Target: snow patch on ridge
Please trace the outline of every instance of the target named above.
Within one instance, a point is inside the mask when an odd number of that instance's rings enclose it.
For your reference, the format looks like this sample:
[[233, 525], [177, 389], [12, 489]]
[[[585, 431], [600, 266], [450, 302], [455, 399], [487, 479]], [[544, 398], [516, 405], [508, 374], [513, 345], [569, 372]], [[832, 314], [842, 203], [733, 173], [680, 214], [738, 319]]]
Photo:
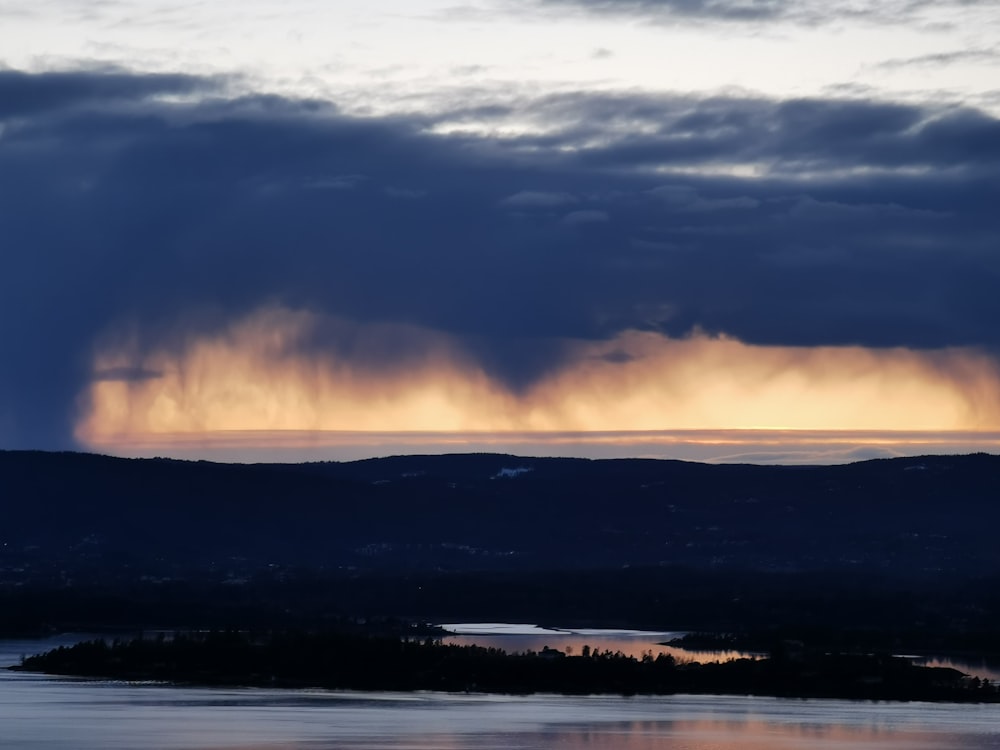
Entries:
[[515, 478], [526, 473], [533, 471], [533, 467], [513, 467], [515, 468], [503, 467], [491, 479]]

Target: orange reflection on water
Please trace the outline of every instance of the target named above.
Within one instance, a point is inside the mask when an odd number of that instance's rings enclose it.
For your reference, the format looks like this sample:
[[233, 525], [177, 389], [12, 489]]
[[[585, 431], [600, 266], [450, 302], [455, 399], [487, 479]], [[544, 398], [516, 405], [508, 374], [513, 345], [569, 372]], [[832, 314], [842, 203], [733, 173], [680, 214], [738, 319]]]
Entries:
[[[637, 721], [582, 727], [577, 729], [563, 728], [551, 735], [546, 736], [544, 746], [554, 748], [581, 748], [631, 750], [727, 750], [734, 747], [743, 750], [771, 750], [778, 748], [821, 750], [831, 748], [904, 748], [908, 750], [953, 748], [961, 747], [945, 734], [908, 729], [902, 730], [878, 724], [860, 725], [846, 725], [834, 723], [776, 722], [749, 717], [743, 720], [706, 718], [702, 719], [670, 721]], [[527, 746], [534, 747], [529, 740]]]
[[[411, 731], [387, 735], [365, 733], [355, 737], [327, 739], [322, 747], [366, 749], [406, 748], [410, 750], [499, 750], [513, 747], [525, 750], [713, 750], [768, 750], [790, 748], [797, 750], [839, 750], [843, 748], [881, 750], [967, 750], [969, 737], [947, 732], [894, 726], [892, 722], [839, 723], [836, 708], [827, 713], [821, 710], [814, 721], [800, 717], [798, 712], [789, 715], [788, 720], [765, 718], [752, 714], [745, 717], [623, 720], [580, 720], [569, 723], [560, 720], [560, 705], [554, 705], [546, 717], [511, 715], [512, 723], [506, 730], [475, 729], [474, 720], [456, 721], [455, 714], [446, 730], [417, 725]], [[290, 750], [301, 745], [260, 744], [252, 746], [263, 750]], [[576, 707], [585, 706], [588, 698], [572, 698]], [[665, 697], [662, 708], [670, 714], [670, 697]], [[226, 750], [249, 750], [250, 746], [237, 745]]]
[[648, 653], [652, 655], [667, 654], [679, 662], [722, 662], [740, 658], [759, 658], [758, 654], [733, 650], [719, 651], [702, 651], [683, 649], [667, 645], [663, 642], [681, 634], [678, 633], [638, 633], [634, 635], [596, 634], [579, 634], [568, 632], [555, 634], [522, 634], [514, 635], [492, 634], [463, 634], [446, 636], [442, 642], [458, 645], [473, 645], [501, 649], [509, 653], [531, 651], [540, 652], [546, 647], [558, 650], [570, 655], [582, 655], [586, 646], [589, 651], [619, 653], [639, 659]]

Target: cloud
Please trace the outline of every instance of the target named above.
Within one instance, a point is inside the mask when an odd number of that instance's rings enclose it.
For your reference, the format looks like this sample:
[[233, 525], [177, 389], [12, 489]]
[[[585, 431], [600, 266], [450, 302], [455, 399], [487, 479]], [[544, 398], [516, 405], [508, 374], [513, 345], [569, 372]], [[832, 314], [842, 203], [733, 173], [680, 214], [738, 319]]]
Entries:
[[660, 15], [684, 18], [710, 18], [720, 20], [745, 21], [757, 21], [784, 17], [792, 12], [795, 4], [787, 0], [585, 0], [541, 0], [545, 4], [556, 6], [574, 6], [590, 12], [607, 14], [648, 15]]
[[570, 9], [593, 14], [630, 16], [665, 22], [717, 22], [737, 24], [756, 24], [786, 22], [807, 25], [815, 25], [849, 21], [857, 21], [880, 24], [921, 21], [928, 10], [946, 8], [960, 10], [970, 6], [985, 5], [985, 0], [947, 0], [933, 4], [924, 0], [856, 0], [844, 3], [830, 3], [819, 0], [529, 0], [543, 8], [556, 9]]
[[[438, 115], [444, 123], [477, 120], [486, 144], [537, 165], [570, 165], [575, 168], [654, 171], [682, 170], [704, 175], [711, 170], [729, 175], [809, 177], [860, 172], [908, 172], [936, 168], [993, 170], [998, 162], [998, 121], [992, 116], [971, 106], [898, 103], [867, 98], [804, 98], [780, 100], [745, 96], [709, 96], [568, 92], [465, 110], [461, 108]], [[501, 140], [484, 136], [515, 122], [524, 134]], [[568, 192], [547, 188], [544, 193]]]
[[155, 74], [138, 76], [122, 71], [89, 72], [85, 71], [47, 73], [41, 76], [18, 71], [0, 69], [0, 118], [15, 116], [21, 117], [68, 109], [80, 105], [91, 107], [140, 101], [160, 96], [203, 94], [218, 88], [221, 81], [180, 74]]
[[[97, 353], [97, 371], [157, 373], [158, 377], [104, 378], [91, 383], [85, 415], [77, 433], [86, 444], [104, 448], [161, 434], [194, 436], [221, 431], [480, 432], [601, 432], [693, 429], [1000, 430], [1000, 368], [986, 356], [960, 349], [917, 353], [904, 350], [868, 351], [859, 347], [755, 347], [728, 338], [697, 335], [676, 341], [654, 333], [624, 332], [608, 342], [566, 341], [563, 361], [523, 392], [512, 391], [465, 354], [460, 339], [411, 326], [355, 323], [288, 308], [261, 308], [223, 330], [188, 340], [178, 348], [152, 348], [137, 362], [120, 363], [127, 354], [113, 349]], [[324, 346], [302, 346], [320, 337]]]
[[385, 188], [385, 192], [388, 196], [400, 199], [412, 200], [421, 198], [426, 195], [426, 191], [404, 188], [390, 186]]
[[672, 210], [679, 212], [707, 212], [733, 209], [737, 210], [758, 208], [761, 204], [759, 200], [744, 196], [720, 198], [707, 198], [702, 196], [693, 188], [686, 186], [665, 185], [648, 191]]
[[[326, 322], [290, 339], [262, 338], [260, 345], [279, 360], [325, 363], [334, 355], [376, 380], [420, 365], [422, 351], [443, 351], [462, 384], [474, 372], [503, 405], [573, 372], [571, 365], [604, 354], [620, 350], [621, 337], [641, 332], [672, 341], [723, 334], [747, 346], [860, 348], [1000, 352], [1000, 256], [995, 206], [1000, 205], [1000, 121], [976, 108], [873, 101], [609, 93], [497, 98], [466, 110], [461, 103], [417, 115], [349, 118], [330, 103], [269, 96], [229, 97], [215, 79], [80, 71], [66, 74], [0, 74], [5, 133], [0, 141], [0, 195], [5, 254], [0, 283], [0, 411], [13, 444], [68, 446], [80, 395], [96, 388], [148, 389], [177, 381], [177, 364], [196, 342], [219, 340], [263, 308], [305, 311], [323, 321], [351, 321], [343, 330]], [[364, 342], [371, 325], [396, 332]], [[523, 126], [510, 132], [493, 126], [514, 121]], [[448, 130], [458, 120], [476, 128]]]
[[114, 366], [96, 370], [92, 376], [92, 382], [138, 382], [157, 379], [163, 377], [163, 372], [157, 370], [147, 369], [140, 366]]
[[608, 222], [609, 217], [606, 211], [600, 210], [589, 209], [570, 212], [563, 217], [563, 223], [573, 226], [577, 226]]
[[522, 209], [529, 208], [549, 208], [560, 207], [578, 202], [577, 197], [565, 192], [552, 192], [523, 190], [506, 197], [500, 203], [505, 207]]
[[[815, 170], [889, 170], [971, 166], [985, 162], [995, 165], [1000, 157], [1000, 123], [994, 118], [972, 108], [936, 108], [861, 100], [798, 99], [777, 102], [755, 99], [660, 100], [646, 101], [629, 98], [618, 101], [624, 111], [609, 115], [615, 97], [594, 98], [576, 103], [581, 111], [609, 118], [605, 147], [581, 149], [580, 156], [594, 165], [680, 167], [692, 164], [731, 167], [745, 166], [774, 173], [809, 173]], [[563, 147], [572, 147], [574, 136], [580, 140], [592, 134], [583, 129], [567, 132]], [[618, 120], [631, 119], [631, 125], [617, 134], [614, 129]]]
[[928, 54], [905, 58], [894, 58], [882, 61], [874, 66], [875, 68], [891, 70], [914, 67], [922, 68], [967, 63], [977, 63], [1000, 64], [1000, 50], [994, 49], [965, 49], [946, 52]]
[[326, 190], [353, 190], [366, 179], [365, 175], [333, 175], [324, 177], [307, 178], [302, 181], [301, 187], [305, 189]]
[[622, 349], [614, 349], [614, 350], [600, 354], [599, 356], [605, 361], [611, 363], [624, 364], [634, 361], [635, 356]]

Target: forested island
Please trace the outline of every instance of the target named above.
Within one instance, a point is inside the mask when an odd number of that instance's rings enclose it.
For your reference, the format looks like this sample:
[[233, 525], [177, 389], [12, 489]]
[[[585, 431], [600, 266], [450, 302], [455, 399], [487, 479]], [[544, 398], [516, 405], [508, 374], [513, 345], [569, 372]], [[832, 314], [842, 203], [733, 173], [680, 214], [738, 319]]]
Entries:
[[448, 692], [598, 694], [742, 694], [783, 697], [913, 701], [1000, 702], [997, 687], [986, 680], [972, 679], [953, 669], [915, 666], [909, 659], [886, 655], [831, 653], [809, 649], [799, 643], [785, 643], [766, 658], [707, 663], [681, 662], [666, 654], [637, 657], [586, 648], [577, 656], [550, 649], [511, 654], [496, 648], [443, 644], [432, 636], [402, 637], [353, 633], [251, 632], [233, 630], [114, 640], [94, 639], [26, 658], [12, 669], [50, 674], [133, 681], [160, 681], [198, 685], [394, 691], [434, 690]]

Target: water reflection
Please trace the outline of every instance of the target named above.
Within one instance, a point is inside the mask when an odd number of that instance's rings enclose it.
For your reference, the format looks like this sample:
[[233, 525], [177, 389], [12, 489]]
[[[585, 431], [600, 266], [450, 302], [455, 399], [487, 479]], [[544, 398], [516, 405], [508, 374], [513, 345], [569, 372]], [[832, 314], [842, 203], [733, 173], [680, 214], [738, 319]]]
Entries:
[[[645, 631], [635, 630], [546, 628], [528, 624], [488, 623], [449, 623], [441, 626], [454, 634], [441, 639], [445, 643], [499, 648], [509, 652], [540, 651], [546, 648], [557, 649], [571, 655], [581, 655], [586, 647], [592, 650], [619, 652], [637, 659], [648, 653], [655, 657], [661, 653], [670, 655], [679, 662], [720, 662], [741, 658], [762, 658], [763, 653], [734, 650], [711, 651], [683, 649], [663, 644], [686, 634], [682, 631]], [[947, 657], [926, 655], [909, 657], [920, 666], [953, 668], [968, 675], [1000, 683], [1000, 663], [973, 657]]]
[[1000, 682], [1000, 663], [981, 658], [967, 657], [920, 656], [913, 659], [915, 664], [922, 666], [952, 668], [969, 675], [984, 679], [988, 679], [992, 682]]
[[735, 650], [717, 651], [701, 651], [682, 649], [664, 644], [669, 641], [683, 636], [685, 632], [599, 629], [567, 629], [545, 628], [532, 625], [516, 625], [489, 623], [452, 623], [441, 626], [454, 634], [441, 639], [445, 643], [464, 645], [475, 645], [502, 649], [508, 652], [540, 651], [546, 648], [557, 649], [571, 655], [581, 655], [586, 647], [592, 650], [618, 652], [638, 659], [647, 653], [655, 657], [660, 654], [668, 654], [680, 662], [706, 662], [725, 661], [738, 658], [759, 658], [760, 654]]
[[713, 750], [737, 748], [744, 750], [772, 750], [776, 748], [903, 748], [910, 750], [929, 748], [941, 749], [967, 747], [968, 737], [929, 731], [900, 730], [876, 727], [841, 726], [828, 724], [783, 725], [761, 720], [738, 721], [703, 720], [699, 721], [642, 721], [576, 728], [564, 727], [555, 732], [537, 733], [526, 737], [525, 748], [587, 748], [594, 750]]
[[378, 750], [386, 749], [521, 750], [698, 750], [788, 748], [856, 748], [922, 750], [926, 748], [982, 750], [999, 746], [1000, 707], [853, 703], [838, 701], [800, 701], [711, 696], [676, 696], [664, 698], [451, 695], [430, 693], [372, 694], [274, 690], [219, 690], [0, 676], [0, 746], [38, 750]]
[[[0, 748], [43, 750], [451, 750], [760, 750], [779, 749], [860, 750], [983, 750], [1000, 748], [1000, 706], [812, 701], [736, 696], [589, 696], [514, 696], [425, 693], [357, 693], [316, 690], [210, 689], [66, 679], [0, 671]], [[77, 640], [71, 637], [49, 642], [0, 642], [0, 661], [13, 664], [21, 655]], [[607, 636], [631, 642], [632, 635]], [[593, 633], [583, 635], [594, 645]]]

